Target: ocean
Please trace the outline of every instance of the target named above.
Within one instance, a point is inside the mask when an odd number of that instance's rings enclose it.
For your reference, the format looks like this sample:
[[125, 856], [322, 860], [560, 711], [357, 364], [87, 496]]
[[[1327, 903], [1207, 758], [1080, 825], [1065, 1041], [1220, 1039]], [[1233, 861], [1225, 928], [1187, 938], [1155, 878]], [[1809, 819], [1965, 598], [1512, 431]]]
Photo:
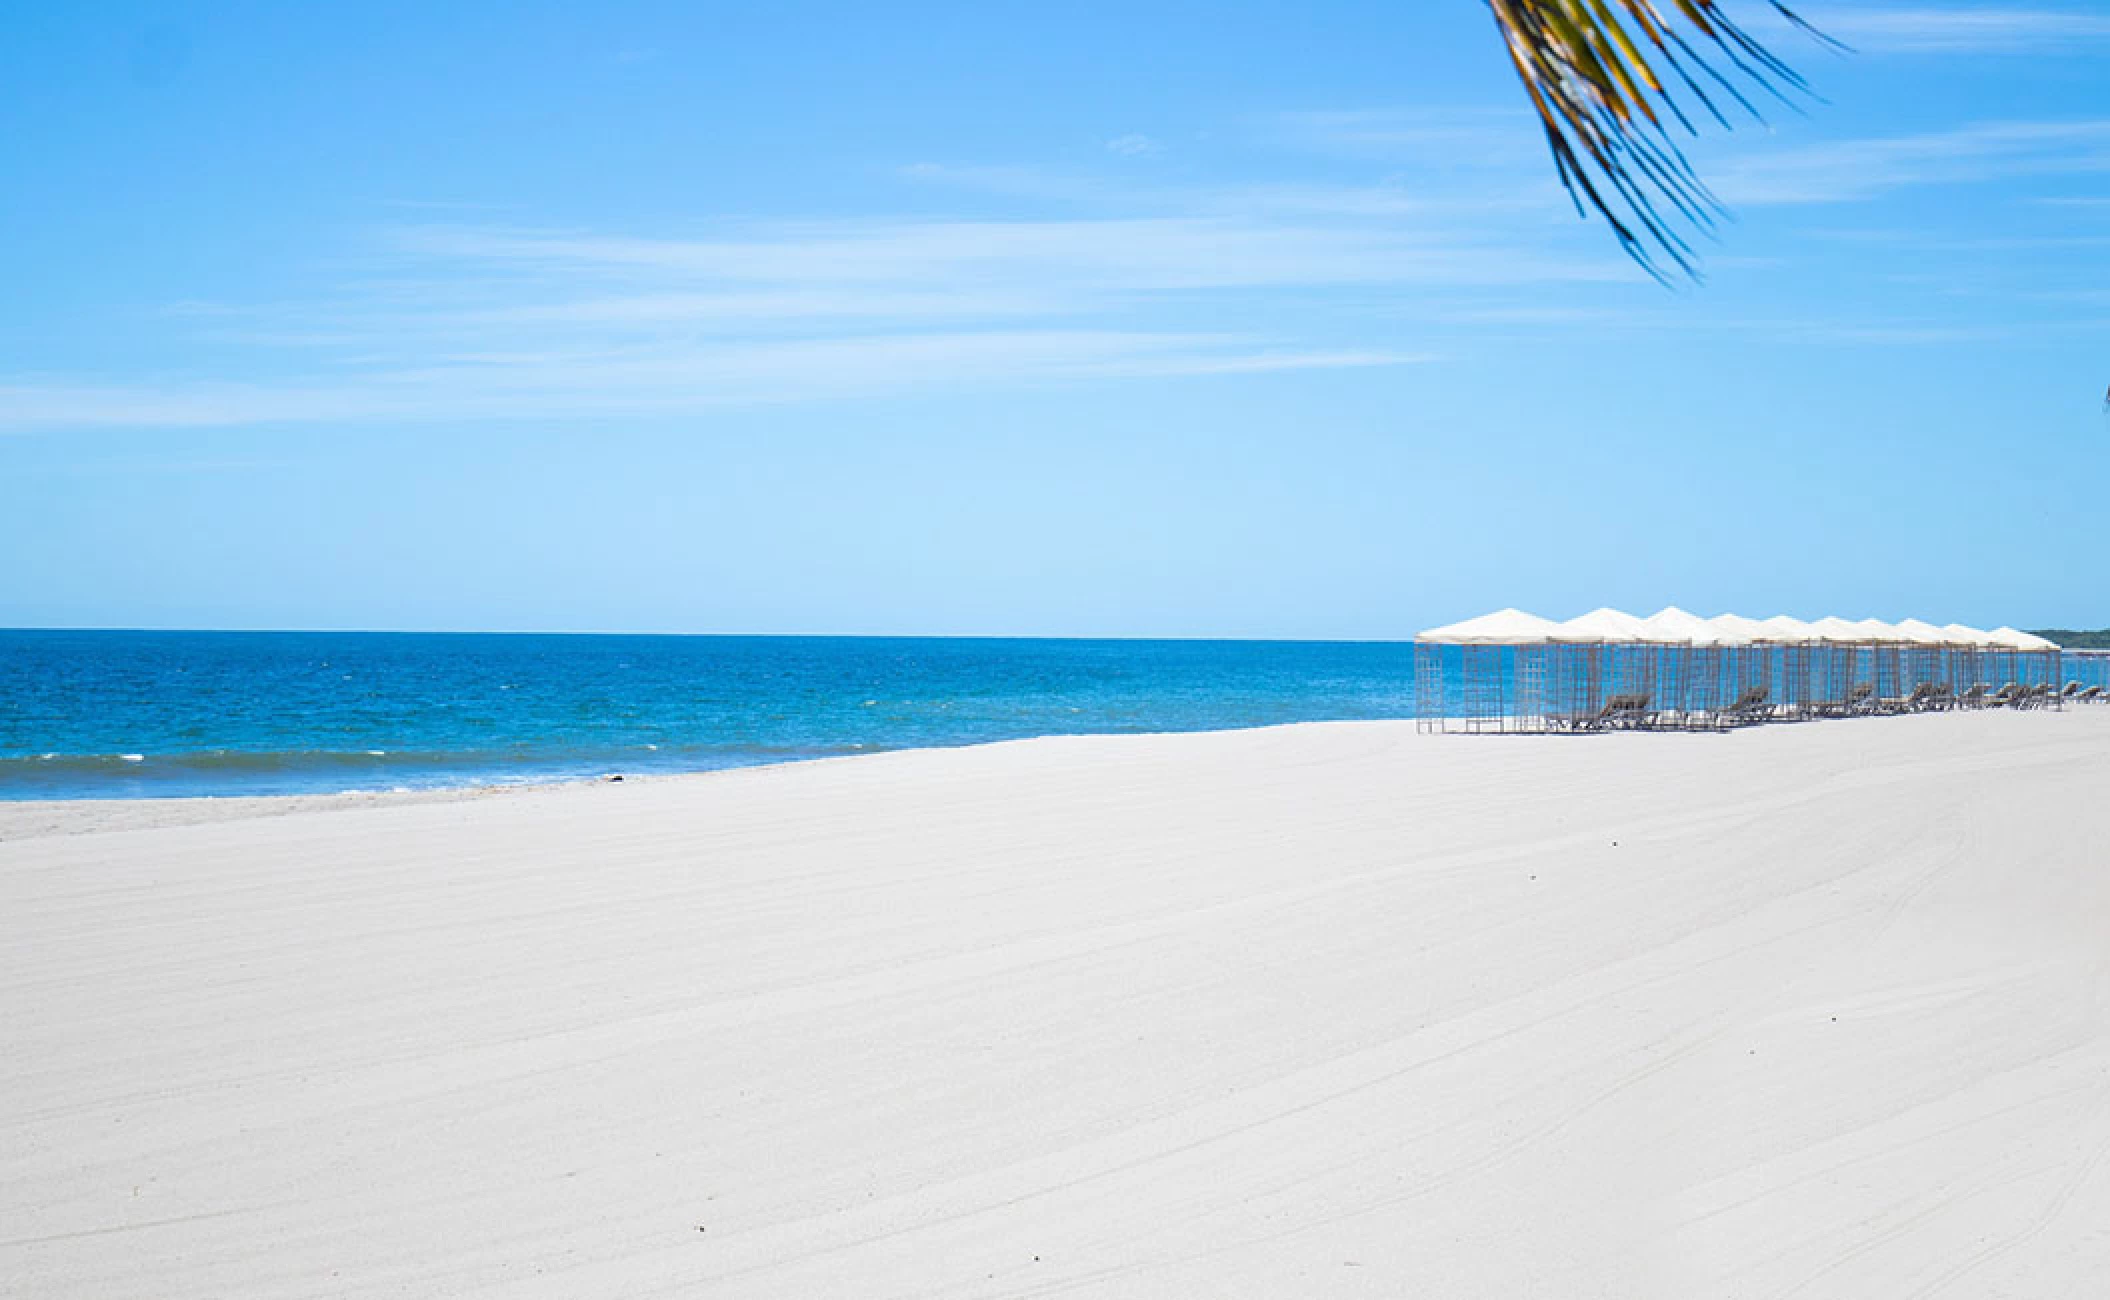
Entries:
[[0, 630], [0, 799], [261, 795], [554, 781], [620, 773], [677, 773], [909, 748], [952, 746], [1044, 735], [1212, 730], [1314, 720], [1412, 717], [1414, 705], [1412, 644], [1107, 640]]

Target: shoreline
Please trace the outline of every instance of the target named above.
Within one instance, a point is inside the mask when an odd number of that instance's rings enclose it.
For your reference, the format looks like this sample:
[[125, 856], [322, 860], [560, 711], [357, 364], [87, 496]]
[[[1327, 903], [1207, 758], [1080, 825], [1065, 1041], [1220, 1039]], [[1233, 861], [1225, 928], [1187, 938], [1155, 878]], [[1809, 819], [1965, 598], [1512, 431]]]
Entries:
[[[512, 781], [467, 781], [440, 785], [373, 787], [271, 793], [91, 795], [50, 798], [0, 797], [0, 841], [33, 837], [21, 828], [46, 824], [53, 826], [121, 822], [147, 827], [343, 808], [476, 800], [574, 787], [687, 781], [729, 774], [881, 758], [891, 755], [969, 751], [1047, 741], [1140, 740], [1167, 737], [1225, 736], [1299, 728], [1375, 726], [1416, 730], [1418, 720], [1407, 716], [1300, 720], [1231, 727], [1143, 731], [1056, 732], [945, 744], [880, 748], [685, 770], [609, 770], [594, 775]], [[1814, 725], [1897, 723], [1899, 715], [1872, 715], [1867, 717], [1775, 720], [1757, 726], [1686, 730], [1671, 728], [1578, 733], [1464, 732], [1462, 718], [1447, 719], [1452, 732], [1428, 737], [1450, 743], [1480, 744], [1526, 739], [1581, 743], [1642, 736], [1725, 739], [1768, 729]], [[1918, 715], [1925, 719], [1975, 716], [1964, 713]], [[190, 804], [199, 806], [193, 815], [182, 812]], [[51, 830], [42, 833], [82, 833], [77, 830]], [[126, 817], [126, 808], [142, 810]]]
[[565, 779], [403, 788], [222, 795], [150, 795], [19, 800], [0, 798], [0, 843], [52, 834], [79, 834], [108, 829], [141, 829], [313, 812], [492, 799], [606, 785], [646, 785], [694, 781], [730, 775], [917, 754], [962, 752], [1051, 741], [1144, 740], [1163, 737], [1222, 736], [1306, 727], [1413, 726], [1413, 720], [1379, 718], [1314, 720], [1192, 731], [1055, 733], [945, 745], [914, 746], [683, 771], [615, 772]]

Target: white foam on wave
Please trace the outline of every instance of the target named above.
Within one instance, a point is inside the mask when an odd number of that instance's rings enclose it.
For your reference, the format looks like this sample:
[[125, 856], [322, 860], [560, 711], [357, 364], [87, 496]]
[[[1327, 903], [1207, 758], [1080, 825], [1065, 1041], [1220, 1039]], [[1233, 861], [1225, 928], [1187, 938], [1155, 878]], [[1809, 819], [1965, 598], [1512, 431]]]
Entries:
[[123, 761], [130, 763], [140, 763], [144, 761], [145, 757], [143, 754], [133, 753], [125, 753], [117, 756]]

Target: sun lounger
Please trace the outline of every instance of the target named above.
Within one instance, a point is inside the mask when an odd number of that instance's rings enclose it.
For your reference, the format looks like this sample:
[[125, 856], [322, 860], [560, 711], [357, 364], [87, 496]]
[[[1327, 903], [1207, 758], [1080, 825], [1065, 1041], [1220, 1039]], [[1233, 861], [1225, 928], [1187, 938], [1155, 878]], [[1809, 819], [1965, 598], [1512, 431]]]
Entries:
[[1625, 693], [1611, 696], [1599, 713], [1598, 724], [1603, 727], [1639, 727], [1651, 725], [1656, 721], [1657, 714], [1649, 709], [1650, 697], [1647, 693]]
[[1770, 688], [1765, 685], [1754, 685], [1744, 689], [1737, 699], [1722, 712], [1722, 720], [1729, 725], [1761, 721], [1770, 716], [1771, 710], [1769, 703]]
[[1558, 715], [1550, 720], [1556, 729], [1580, 732], [1649, 725], [1656, 721], [1657, 715], [1648, 708], [1650, 697], [1644, 693], [1613, 694], [1594, 711]]
[[1934, 684], [1922, 682], [1916, 685], [1908, 695], [1900, 697], [1888, 697], [1881, 701], [1880, 707], [1883, 712], [1898, 713], [1920, 711], [1938, 707], [1938, 689]]
[[1842, 698], [1820, 702], [1815, 705], [1814, 711], [1821, 716], [1840, 717], [1871, 711], [1876, 705], [1875, 689], [1871, 683], [1862, 682], [1853, 685]]

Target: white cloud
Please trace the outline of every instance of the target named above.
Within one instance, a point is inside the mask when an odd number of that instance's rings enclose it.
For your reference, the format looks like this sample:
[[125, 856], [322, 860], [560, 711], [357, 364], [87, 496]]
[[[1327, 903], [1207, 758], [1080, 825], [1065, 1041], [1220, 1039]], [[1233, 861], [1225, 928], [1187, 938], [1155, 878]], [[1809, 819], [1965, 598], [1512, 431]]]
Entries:
[[1932, 7], [1810, 10], [1805, 14], [1820, 31], [1855, 48], [1873, 52], [1918, 53], [1953, 53], [2042, 52], [2074, 49], [2078, 45], [2110, 41], [2110, 16], [2059, 9], [1980, 6], [1963, 8]]
[[1163, 151], [1160, 143], [1149, 136], [1137, 133], [1129, 133], [1108, 140], [1105, 145], [1107, 151], [1118, 156], [1133, 157], [1159, 153]]
[[1211, 186], [1168, 186], [1128, 181], [1116, 184], [1102, 178], [1013, 166], [965, 166], [922, 162], [901, 170], [905, 178], [971, 193], [1042, 201], [1085, 210], [1238, 216], [1246, 219], [1287, 214], [1333, 218], [1458, 217], [1545, 210], [1564, 203], [1557, 186], [1534, 165], [1529, 193], [1445, 195], [1402, 174], [1361, 184], [1290, 181]]
[[2033, 175], [2077, 175], [2110, 171], [2110, 119], [2061, 122], [1994, 122], [1919, 135], [1847, 141], [1725, 158], [1702, 168], [1716, 194], [1731, 206], [1836, 202], [1869, 199], [1909, 186], [1970, 183]]
[[1351, 158], [1399, 162], [1428, 159], [1438, 161], [1447, 170], [1463, 167], [1480, 169], [1538, 163], [1544, 159], [1543, 140], [1534, 116], [1523, 110], [1457, 110], [1360, 109], [1287, 112], [1268, 119], [1267, 131], [1274, 139], [1298, 149]]
[[355, 421], [529, 419], [680, 415], [729, 405], [886, 396], [930, 388], [971, 389], [1155, 376], [1197, 376], [1401, 365], [1427, 360], [1425, 355], [1377, 350], [1316, 350], [1281, 346], [1243, 336], [1080, 330], [1023, 330], [1001, 332], [882, 335], [638, 348], [631, 351], [456, 354], [423, 366], [371, 371], [352, 383], [106, 385], [0, 385], [0, 429], [41, 431], [95, 427], [201, 427]]
[[[1385, 341], [1396, 329], [1330, 329], [1314, 306], [1342, 289], [1631, 277], [1616, 261], [1583, 268], [1437, 240], [1384, 224], [1167, 217], [1076, 221], [832, 221], [727, 227], [704, 237], [676, 238], [477, 227], [408, 227], [386, 233], [385, 278], [350, 284], [331, 302], [252, 305], [176, 302], [168, 318], [221, 344], [253, 348], [237, 373], [144, 383], [0, 377], [0, 428], [199, 426], [313, 422], [665, 416], [723, 406], [1163, 377], [1395, 366], [1426, 359], [1422, 350]], [[1304, 327], [1285, 325], [1277, 308], [1289, 301], [1307, 305]]]
[[1820, 325], [1810, 329], [1805, 337], [1852, 344], [1925, 346], [1939, 344], [1981, 342], [2004, 336], [2005, 331], [1981, 327], [1964, 327], [1932, 325], [1895, 324], [1891, 325]]
[[[214, 368], [113, 375], [0, 376], [0, 428], [189, 427], [288, 423], [617, 418], [675, 415], [742, 403], [801, 402], [1134, 380], [1398, 366], [1425, 360], [1440, 317], [1422, 309], [1431, 295], [1544, 294], [1568, 285], [1639, 285], [1641, 273], [1548, 201], [1517, 218], [1515, 194], [1429, 196], [1408, 175], [1343, 184], [1333, 169], [1290, 170], [1282, 180], [1180, 186], [1108, 164], [1103, 176], [1066, 177], [1026, 167], [959, 167], [927, 163], [899, 170], [901, 180], [973, 190], [1004, 219], [928, 215], [706, 222], [684, 231], [536, 228], [462, 211], [456, 224], [405, 224], [376, 231], [361, 257], [339, 259], [336, 287], [303, 301], [169, 303], [159, 309], [179, 344], [209, 343]], [[1372, 120], [1305, 122], [1306, 129], [1408, 130], [1389, 114]]]
[[699, 239], [615, 237], [568, 232], [432, 227], [405, 230], [396, 237], [406, 251], [496, 267], [665, 287], [671, 278], [721, 285], [768, 285], [785, 290], [825, 285], [840, 293], [973, 290], [985, 293], [1001, 288], [1120, 294], [1413, 283], [1513, 283], [1521, 281], [1632, 279], [1631, 270], [1616, 261], [1568, 262], [1437, 236], [1381, 220], [1350, 224], [1187, 216], [1057, 221], [864, 221], [788, 224]]

